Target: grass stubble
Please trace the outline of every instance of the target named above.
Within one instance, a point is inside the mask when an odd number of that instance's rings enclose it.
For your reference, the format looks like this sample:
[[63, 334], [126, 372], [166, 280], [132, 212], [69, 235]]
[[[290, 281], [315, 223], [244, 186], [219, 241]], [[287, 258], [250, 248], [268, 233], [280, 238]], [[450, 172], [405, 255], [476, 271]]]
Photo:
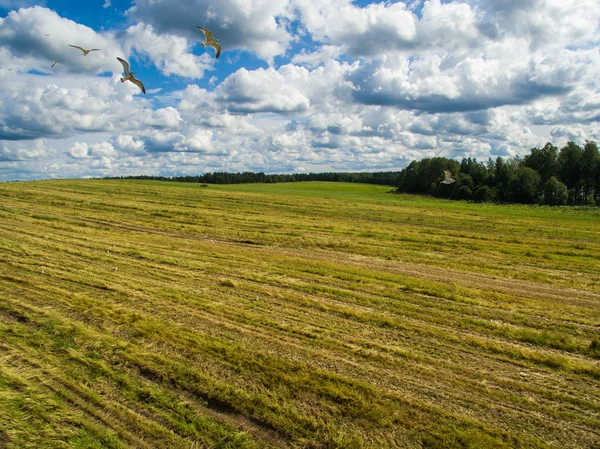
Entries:
[[217, 186], [121, 180], [65, 180], [0, 184], [0, 448], [484, 448], [593, 448], [600, 440], [600, 227], [600, 213], [597, 209], [483, 205], [390, 194], [391, 187], [334, 183]]

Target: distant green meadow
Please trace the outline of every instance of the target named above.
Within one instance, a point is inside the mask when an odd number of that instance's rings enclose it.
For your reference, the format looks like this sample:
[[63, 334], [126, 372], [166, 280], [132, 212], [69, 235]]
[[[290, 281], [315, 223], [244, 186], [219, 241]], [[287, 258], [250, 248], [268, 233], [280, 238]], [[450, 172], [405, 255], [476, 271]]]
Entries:
[[0, 448], [595, 448], [600, 440], [600, 209], [588, 208], [479, 204], [393, 193], [392, 186], [320, 182], [220, 185], [123, 180], [60, 180], [0, 184]]

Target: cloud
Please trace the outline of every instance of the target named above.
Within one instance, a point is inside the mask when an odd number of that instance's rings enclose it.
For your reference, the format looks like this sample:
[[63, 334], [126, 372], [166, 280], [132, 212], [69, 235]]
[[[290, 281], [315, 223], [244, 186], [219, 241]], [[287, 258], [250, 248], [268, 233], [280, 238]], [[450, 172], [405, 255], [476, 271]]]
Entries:
[[560, 126], [556, 126], [551, 128], [550, 134], [554, 139], [562, 141], [583, 141], [587, 136], [587, 134], [582, 128], [576, 127]]
[[296, 114], [306, 112], [310, 105], [310, 100], [302, 93], [294, 82], [294, 78], [298, 80], [306, 79], [308, 75], [307, 70], [297, 67], [287, 66], [278, 70], [271, 68], [265, 70], [261, 68], [250, 72], [243, 68], [232, 75], [216, 89], [218, 101], [226, 102], [228, 110], [235, 112], [268, 112], [282, 114]]
[[334, 2], [323, 0], [295, 0], [303, 24], [314, 40], [332, 45], [345, 45], [351, 54], [368, 56], [390, 50], [408, 48], [412, 46], [417, 34], [416, 25], [416, 17], [406, 7], [402, 2], [391, 4], [382, 3], [372, 4], [362, 8], [354, 5], [350, 0], [341, 0]]
[[189, 78], [203, 78], [205, 70], [212, 70], [215, 59], [208, 53], [198, 56], [191, 53], [192, 44], [185, 38], [171, 34], [156, 34], [151, 25], [139, 23], [127, 29], [124, 42], [124, 47], [129, 54], [132, 47], [139, 53], [148, 56], [153, 63], [165, 76], [176, 75]]
[[[527, 57], [525, 52], [521, 58], [514, 59], [505, 54], [497, 59], [488, 57], [466, 57], [457, 62], [445, 60], [436, 55], [407, 59], [400, 57], [389, 57], [364, 63], [361, 67], [347, 76], [354, 86], [352, 94], [355, 100], [365, 104], [389, 106], [432, 113], [476, 111], [508, 105], [527, 105], [538, 99], [551, 96], [565, 96], [574, 89], [583, 77], [589, 77], [595, 69], [588, 64], [589, 58], [570, 55], [567, 51], [548, 55]], [[571, 64], [565, 65], [565, 59], [571, 59]]]
[[118, 154], [112, 144], [108, 142], [102, 142], [89, 145], [87, 142], [75, 142], [65, 153], [72, 158], [77, 159], [85, 159], [89, 158], [94, 159], [101, 159], [106, 161], [117, 156]]
[[38, 159], [47, 155], [47, 151], [45, 145], [45, 141], [42, 139], [37, 139], [30, 143], [28, 142], [0, 141], [0, 162], [19, 161], [30, 161]]
[[437, 53], [441, 50], [463, 57], [480, 49], [484, 50], [489, 41], [501, 41], [509, 39], [521, 39], [532, 51], [548, 47], [554, 48], [575, 45], [581, 46], [598, 41], [598, 23], [600, 19], [600, 4], [594, 0], [573, 1], [551, 0], [498, 1], [494, 0], [454, 1], [429, 0], [424, 2], [419, 15], [414, 12], [416, 5], [407, 5], [403, 2], [391, 3], [375, 3], [360, 7], [349, 0], [339, 0], [335, 2], [324, 0], [295, 0], [303, 24], [314, 40], [328, 44], [345, 46], [351, 55], [368, 58], [395, 52], [412, 52]]
[[374, 3], [361, 7], [348, 0], [333, 2], [322, 0], [296, 0], [303, 24], [314, 39], [327, 44], [343, 46], [350, 55], [368, 58], [386, 54], [401, 53], [412, 51], [432, 51], [442, 48], [455, 54], [465, 54], [480, 46], [482, 34], [478, 26], [477, 11], [465, 2], [442, 2], [438, 0], [425, 1], [419, 18], [404, 2], [388, 3]]
[[329, 45], [324, 45], [316, 51], [308, 52], [304, 49], [292, 57], [291, 62], [294, 64], [305, 64], [311, 67], [316, 67], [339, 57], [343, 52], [343, 48], [339, 46]]
[[118, 149], [122, 153], [137, 156], [142, 156], [146, 154], [144, 143], [142, 139], [136, 139], [133, 135], [122, 134], [113, 137], [111, 143], [112, 147]]
[[480, 0], [475, 3], [481, 13], [480, 28], [489, 30], [488, 35], [496, 39], [511, 36], [526, 40], [532, 50], [537, 50], [547, 47], [581, 46], [593, 41], [597, 41], [599, 33], [598, 24], [600, 17], [600, 4], [594, 0], [569, 1], [555, 0], [512, 0], [508, 1]]
[[289, 0], [273, 1], [228, 0], [216, 2], [205, 0], [135, 0], [135, 5], [126, 12], [131, 18], [150, 25], [160, 34], [169, 33], [199, 41], [203, 40], [202, 32], [196, 28], [196, 25], [209, 29], [222, 45], [224, 53], [231, 50], [241, 49], [253, 52], [261, 58], [272, 61], [275, 56], [284, 54], [292, 38], [285, 25], [294, 17]]
[[145, 107], [149, 104], [145, 98], [136, 99], [142, 94], [137, 87], [130, 83], [121, 83], [117, 74], [111, 78], [81, 77], [76, 79], [52, 77], [51, 82], [44, 76], [23, 74], [16, 78], [5, 79], [0, 88], [0, 95], [3, 107], [0, 111], [0, 140], [30, 140], [44, 137], [58, 139], [85, 133], [120, 132], [137, 131], [148, 128], [159, 129], [175, 129], [180, 126], [181, 118], [178, 111], [171, 106], [154, 110]]
[[[59, 16], [56, 12], [39, 6], [11, 11], [0, 21], [0, 66], [13, 68], [15, 72], [35, 70], [45, 73], [49, 71], [53, 62], [61, 62], [53, 69], [56, 74], [79, 73], [103, 73], [109, 71], [119, 72], [121, 68], [114, 56], [123, 54], [119, 44], [114, 41], [110, 33], [100, 34], [88, 27]], [[68, 46], [76, 45], [86, 48], [99, 48], [102, 50], [92, 53], [86, 57], [78, 50]]]

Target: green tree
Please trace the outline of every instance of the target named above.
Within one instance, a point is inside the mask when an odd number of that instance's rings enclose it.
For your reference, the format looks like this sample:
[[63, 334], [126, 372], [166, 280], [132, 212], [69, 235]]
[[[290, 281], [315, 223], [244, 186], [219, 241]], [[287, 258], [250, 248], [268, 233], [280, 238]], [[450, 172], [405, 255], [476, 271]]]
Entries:
[[517, 169], [515, 177], [511, 180], [509, 190], [510, 188], [510, 196], [512, 201], [519, 203], [529, 204], [536, 203], [539, 198], [539, 188], [541, 181], [540, 175], [534, 170], [529, 167], [522, 166]]
[[542, 149], [536, 148], [532, 148], [530, 153], [523, 158], [523, 163], [525, 166], [533, 169], [541, 175], [543, 185], [553, 176], [557, 176], [558, 166], [558, 148], [557, 148], [549, 142]]
[[597, 173], [600, 168], [600, 157], [597, 146], [595, 142], [586, 140], [581, 159], [581, 175], [584, 197], [584, 201], [588, 202], [588, 197], [594, 198], [595, 194], [600, 187], [600, 186], [596, 184]]
[[478, 188], [473, 195], [473, 200], [477, 202], [485, 202], [489, 201], [493, 199], [493, 194], [492, 189], [490, 189], [487, 185], [483, 185]]
[[[460, 200], [466, 200], [470, 199], [472, 194], [475, 189], [475, 184], [471, 176], [461, 172], [456, 178], [456, 181], [453, 185], [452, 194], [452, 198], [456, 198]], [[469, 193], [468, 197], [465, 197], [467, 190], [463, 189], [463, 186], [467, 188]]]
[[567, 187], [563, 183], [559, 181], [553, 176], [545, 183], [544, 194], [544, 203], [550, 205], [562, 205], [566, 204], [568, 196]]
[[569, 191], [569, 196], [572, 202], [578, 202], [580, 198], [580, 192], [582, 181], [582, 160], [583, 152], [582, 148], [573, 141], [569, 141], [566, 146], [560, 150], [558, 158], [559, 165], [558, 170], [560, 180], [566, 185]]
[[420, 165], [420, 161], [412, 161], [406, 168], [402, 170], [398, 180], [398, 190], [404, 192], [408, 192], [410, 193], [417, 192], [417, 178], [419, 173]]
[[463, 185], [457, 190], [457, 194], [456, 195], [458, 199], [463, 200], [467, 200], [471, 199], [472, 195], [472, 191], [467, 185]]
[[497, 200], [504, 202], [509, 202], [514, 200], [511, 197], [511, 185], [516, 175], [517, 170], [521, 164], [521, 160], [517, 157], [510, 159], [505, 162], [503, 158], [499, 157], [496, 160], [495, 168], [494, 185], [497, 192]]
[[476, 187], [482, 185], [485, 181], [488, 176], [488, 170], [484, 164], [478, 161], [474, 158], [470, 158], [466, 159], [463, 159], [460, 166], [460, 172], [470, 176], [472, 179]]
[[435, 157], [437, 158], [426, 159], [422, 160], [419, 175], [419, 182], [422, 187], [422, 192], [434, 195], [445, 195], [446, 190], [439, 188], [445, 186], [439, 182], [443, 179], [443, 171], [448, 170], [453, 173], [457, 173], [456, 166], [459, 164], [455, 161], [441, 157]]
[[443, 171], [448, 170], [454, 174], [458, 173], [459, 163], [450, 159], [439, 157], [434, 158], [426, 158], [420, 161], [412, 161], [407, 168], [402, 171], [398, 178], [399, 186], [398, 191], [417, 193], [423, 193], [440, 196], [445, 196], [449, 194], [450, 190], [444, 185], [439, 183], [443, 178]]

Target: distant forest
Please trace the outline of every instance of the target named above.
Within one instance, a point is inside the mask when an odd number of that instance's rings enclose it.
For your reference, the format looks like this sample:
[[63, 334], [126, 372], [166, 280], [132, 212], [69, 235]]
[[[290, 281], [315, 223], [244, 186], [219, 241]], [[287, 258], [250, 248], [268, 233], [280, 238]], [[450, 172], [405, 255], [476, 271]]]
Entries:
[[207, 173], [203, 175], [191, 176], [176, 176], [172, 177], [152, 176], [138, 176], [118, 177], [118, 179], [144, 179], [212, 184], [266, 183], [313, 181], [350, 182], [364, 183], [397, 186], [400, 172], [359, 172], [355, 173], [337, 172], [314, 173], [302, 174], [270, 174], [249, 172], [235, 173], [223, 172]]
[[[491, 201], [510, 203], [560, 205], [567, 204], [584, 204], [593, 205], [600, 200], [600, 157], [596, 142], [586, 140], [583, 148], [571, 140], [560, 150], [549, 142], [542, 148], [532, 148], [529, 154], [522, 157], [489, 159], [485, 163], [469, 158], [459, 162], [444, 158], [433, 158], [414, 161], [400, 173], [397, 185], [399, 192], [417, 193], [462, 200], [473, 200], [478, 202]], [[440, 184], [444, 169], [449, 170], [457, 181], [452, 184]]]
[[[532, 148], [529, 154], [522, 157], [488, 159], [485, 163], [467, 157], [460, 162], [442, 157], [428, 158], [412, 162], [399, 172], [346, 173], [340, 172], [297, 174], [271, 174], [247, 172], [239, 173], [218, 172], [195, 176], [166, 177], [156, 176], [137, 176], [119, 177], [130, 179], [147, 179], [212, 184], [267, 183], [310, 181], [354, 182], [396, 186], [398, 192], [423, 194], [452, 199], [482, 202], [491, 201], [507, 203], [541, 204], [556, 205], [573, 204], [600, 205], [600, 156], [596, 142], [586, 140], [583, 148], [571, 140], [560, 150], [549, 142], [542, 148]], [[452, 184], [441, 184], [444, 170], [449, 170], [457, 181]]]

